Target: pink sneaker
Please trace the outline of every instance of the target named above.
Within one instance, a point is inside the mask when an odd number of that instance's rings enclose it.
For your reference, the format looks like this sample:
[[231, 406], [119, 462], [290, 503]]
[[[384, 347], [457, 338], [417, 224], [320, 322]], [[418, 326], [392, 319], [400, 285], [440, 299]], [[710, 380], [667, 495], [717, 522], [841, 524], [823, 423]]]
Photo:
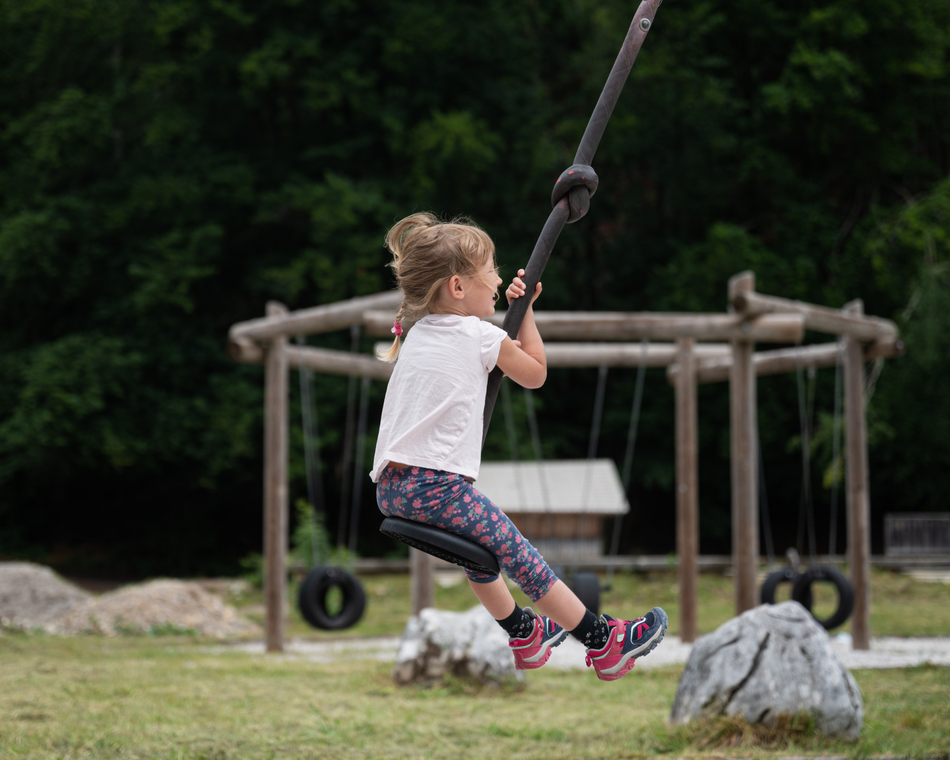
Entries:
[[513, 653], [517, 670], [525, 670], [539, 668], [546, 663], [552, 652], [551, 650], [562, 642], [567, 633], [564, 629], [543, 615], [538, 615], [531, 607], [524, 607], [525, 612], [534, 619], [533, 631], [526, 638], [509, 638], [509, 645]]
[[634, 668], [636, 658], [644, 656], [653, 650], [664, 637], [668, 626], [668, 616], [662, 608], [656, 606], [644, 616], [634, 621], [617, 620], [605, 614], [601, 616], [608, 625], [609, 636], [606, 646], [599, 650], [587, 650], [587, 667], [593, 666], [599, 679], [607, 681], [617, 680]]

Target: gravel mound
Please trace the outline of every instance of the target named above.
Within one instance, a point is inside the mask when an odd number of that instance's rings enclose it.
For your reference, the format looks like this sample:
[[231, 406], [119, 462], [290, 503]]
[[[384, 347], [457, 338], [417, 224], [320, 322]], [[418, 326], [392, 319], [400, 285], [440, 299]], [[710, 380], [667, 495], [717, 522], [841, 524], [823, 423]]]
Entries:
[[91, 595], [57, 576], [50, 568], [26, 562], [2, 562], [0, 566], [0, 622], [9, 627], [27, 629], [37, 627], [45, 629], [70, 610], [90, 599]]
[[128, 586], [97, 597], [60, 578], [50, 568], [30, 563], [4, 562], [0, 564], [0, 632], [3, 627], [25, 630], [40, 628], [50, 633], [66, 635], [91, 633], [104, 635], [191, 632], [220, 638], [262, 635], [260, 627], [240, 616], [235, 609], [198, 583], [166, 579]]
[[261, 634], [260, 626], [240, 617], [235, 609], [204, 589], [197, 583], [163, 579], [120, 589], [86, 601], [70, 610], [54, 623], [55, 632], [66, 634], [95, 633], [111, 636], [126, 633], [182, 632], [190, 631], [219, 638]]

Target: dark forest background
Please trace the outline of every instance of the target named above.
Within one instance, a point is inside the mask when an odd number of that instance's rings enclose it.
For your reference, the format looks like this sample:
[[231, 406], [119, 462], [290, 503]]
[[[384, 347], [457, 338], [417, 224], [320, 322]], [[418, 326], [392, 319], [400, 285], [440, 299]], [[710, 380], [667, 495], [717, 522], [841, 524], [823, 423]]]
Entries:
[[[416, 210], [472, 217], [494, 237], [505, 279], [527, 260], [547, 213], [553, 181], [568, 165], [637, 5], [614, 0], [151, 0], [18, 0], [0, 3], [0, 558], [44, 561], [65, 572], [121, 575], [237, 573], [240, 559], [262, 547], [262, 368], [230, 362], [223, 349], [230, 324], [262, 315], [269, 298], [299, 309], [392, 288], [382, 237], [394, 221]], [[873, 549], [879, 552], [885, 512], [946, 510], [950, 486], [950, 360], [945, 349], [950, 322], [950, 6], [943, 0], [721, 0], [666, 0], [657, 16], [593, 163], [602, 181], [587, 218], [565, 229], [545, 274], [542, 309], [724, 312], [728, 277], [751, 268], [760, 292], [837, 307], [861, 297], [867, 313], [896, 320], [907, 345], [906, 356], [868, 369]], [[661, 370], [647, 374], [623, 553], [665, 553], [674, 550], [673, 394]], [[802, 465], [796, 377], [759, 381], [760, 431], [773, 540], [778, 551], [799, 541]], [[715, 384], [700, 391], [701, 552], [729, 552], [728, 388]], [[555, 370], [536, 397], [545, 458], [586, 456], [597, 372]], [[345, 377], [315, 378], [328, 529], [335, 537], [348, 489], [343, 447], [349, 383]], [[828, 550], [835, 372], [823, 369], [816, 377], [812, 467], [819, 552]], [[636, 371], [611, 370], [597, 455], [623, 458]], [[359, 551], [373, 557], [398, 550], [376, 532], [379, 520], [368, 479], [361, 503]], [[306, 494], [299, 398], [293, 390], [291, 503]], [[495, 415], [485, 458], [510, 457], [504, 417]], [[533, 456], [521, 395], [512, 394], [520, 457]], [[370, 460], [384, 387], [373, 384], [366, 461]], [[310, 342], [349, 349], [348, 331]], [[843, 507], [836, 550], [844, 550]]]

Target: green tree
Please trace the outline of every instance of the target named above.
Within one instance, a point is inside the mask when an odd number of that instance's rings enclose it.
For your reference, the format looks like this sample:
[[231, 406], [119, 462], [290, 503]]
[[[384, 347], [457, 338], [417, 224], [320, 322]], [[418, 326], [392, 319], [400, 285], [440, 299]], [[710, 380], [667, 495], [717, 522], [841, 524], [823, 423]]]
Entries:
[[[22, 0], [0, 4], [0, 524], [0, 553], [98, 563], [131, 572], [211, 572], [260, 547], [261, 370], [232, 363], [222, 349], [229, 325], [261, 315], [269, 298], [297, 309], [389, 288], [382, 238], [393, 221], [417, 209], [471, 216], [493, 235], [506, 277], [527, 259], [548, 210], [550, 187], [571, 158], [633, 13], [628, 3], [583, 1], [365, 0], [168, 0], [130, 4], [110, 0]], [[908, 356], [885, 367], [872, 405], [895, 436], [875, 443], [871, 461], [906, 461], [904, 468], [875, 468], [874, 492], [889, 493], [933, 477], [916, 430], [943, 407], [920, 404], [907, 421], [891, 394], [920, 379], [917, 324], [940, 315], [941, 253], [922, 269], [920, 243], [906, 237], [916, 223], [934, 233], [950, 165], [950, 85], [947, 78], [950, 7], [930, 0], [829, 0], [789, 6], [778, 2], [672, 0], [662, 5], [594, 161], [602, 182], [587, 219], [565, 229], [545, 276], [545, 306], [560, 309], [723, 311], [727, 276], [753, 267], [762, 291], [834, 306], [861, 296], [869, 313], [899, 319], [919, 286], [918, 307], [907, 322]], [[553, 373], [538, 399], [545, 456], [576, 457], [586, 451], [595, 377], [585, 370]], [[721, 388], [707, 388], [701, 398], [704, 552], [728, 542], [728, 411]], [[634, 478], [637, 504], [669, 503], [673, 473], [671, 393], [658, 373], [650, 373]], [[797, 463], [784, 452], [796, 429], [793, 381], [762, 386], [760, 413], [767, 469], [776, 484], [798, 483]], [[317, 378], [329, 505], [339, 501], [347, 380]], [[599, 453], [622, 459], [634, 374], [613, 372]], [[626, 528], [624, 551], [672, 548], [672, 519], [669, 512], [644, 510]], [[490, 433], [486, 457], [506, 457], [507, 437], [499, 418]], [[302, 493], [301, 435], [293, 428], [292, 487]], [[775, 512], [796, 515], [794, 488], [778, 486]], [[347, 348], [348, 335], [320, 337], [324, 345]], [[929, 505], [923, 486], [902, 507]], [[821, 375], [819, 397], [830, 398], [830, 376]], [[370, 419], [377, 418], [382, 388], [375, 388]], [[376, 527], [369, 523], [362, 536], [371, 549]], [[934, 392], [946, 387], [932, 363]]]

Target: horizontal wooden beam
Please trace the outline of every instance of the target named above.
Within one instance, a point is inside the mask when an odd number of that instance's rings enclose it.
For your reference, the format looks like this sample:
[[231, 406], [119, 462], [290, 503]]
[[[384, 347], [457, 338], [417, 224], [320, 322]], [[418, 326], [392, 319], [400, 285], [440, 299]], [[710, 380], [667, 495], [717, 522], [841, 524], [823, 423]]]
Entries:
[[[795, 371], [799, 366], [803, 368], [818, 368], [835, 366], [838, 358], [839, 348], [837, 343], [827, 343], [753, 353], [753, 367], [757, 376], [764, 376], [782, 374]], [[729, 381], [732, 364], [732, 354], [700, 358], [696, 365], [697, 382], [703, 384]], [[903, 355], [905, 347], [901, 338], [891, 337], [881, 339], [865, 346], [864, 354], [866, 360], [881, 358], [893, 358]], [[667, 370], [667, 380], [673, 385], [679, 372], [679, 365], [671, 364]]]
[[850, 337], [867, 342], [880, 338], [897, 336], [898, 332], [896, 324], [889, 320], [877, 317], [849, 315], [840, 310], [762, 294], [752, 291], [736, 294], [732, 299], [732, 305], [736, 312], [750, 318], [768, 314], [789, 313], [801, 314], [805, 320], [805, 329]]
[[267, 342], [275, 338], [329, 332], [362, 323], [364, 313], [371, 310], [390, 309], [394, 312], [401, 302], [402, 296], [399, 290], [354, 298], [344, 301], [295, 311], [283, 316], [258, 318], [234, 324], [229, 330], [228, 353], [237, 361], [256, 361], [256, 354], [250, 346], [254, 343]]
[[393, 371], [395, 365], [364, 354], [305, 346], [288, 346], [286, 350], [289, 367], [295, 368], [303, 367], [322, 374], [368, 377], [374, 380], [388, 381]]
[[[756, 342], [796, 343], [802, 339], [804, 332], [804, 318], [799, 314], [772, 314], [749, 320], [738, 314], [708, 314], [632, 312], [559, 312], [535, 311], [535, 321], [544, 340], [586, 340], [591, 341], [620, 340], [624, 341], [644, 340], [674, 341], [685, 336], [704, 341], [750, 340]], [[394, 315], [394, 311], [367, 311], [362, 322], [368, 335], [385, 336], [391, 331]], [[488, 320], [500, 326], [505, 316], [505, 312], [497, 312]]]
[[[548, 367], [636, 367], [642, 363], [648, 367], [667, 367], [668, 379], [673, 382], [678, 372], [675, 344], [593, 344], [551, 343], [546, 346]], [[365, 354], [306, 346], [288, 345], [285, 349], [288, 365], [292, 368], [304, 367], [318, 373], [347, 376], [369, 377], [375, 380], [388, 381], [395, 366]], [[784, 349], [755, 353], [753, 359], [756, 374], [761, 376], [794, 371], [799, 364], [805, 368], [834, 366], [837, 354], [837, 344], [820, 344], [794, 349]], [[703, 384], [728, 380], [732, 359], [730, 344], [701, 344], [693, 348], [697, 361], [697, 381]], [[896, 357], [904, 353], [904, 344], [900, 339], [885, 339], [868, 345], [864, 350], [867, 359]], [[261, 363], [263, 353], [257, 344], [250, 344], [261, 354], [256, 363]], [[390, 344], [381, 342], [375, 347], [385, 349]]]
[[[572, 343], [548, 343], [545, 347], [548, 367], [639, 367], [641, 364], [648, 367], [667, 367], [678, 359], [678, 346], [673, 343], [648, 343], [644, 344], [630, 343], [606, 344]], [[694, 353], [696, 357], [709, 358], [731, 354], [731, 344], [704, 344], [694, 347]]]
[[229, 336], [226, 348], [227, 352], [231, 359], [242, 363], [259, 364], [263, 363], [264, 353], [264, 345], [251, 339], [240, 336]]
[[[676, 361], [678, 347], [674, 344], [640, 343], [626, 344], [548, 343], [545, 347], [548, 367], [573, 368], [606, 366], [611, 367], [638, 367], [641, 363], [648, 367], [665, 367]], [[711, 358], [730, 353], [732, 347], [728, 344], [704, 344], [695, 347], [695, 356], [702, 358]], [[376, 350], [385, 350], [390, 344], [386, 342], [376, 343]]]
[[[377, 359], [370, 355], [309, 346], [287, 345], [284, 350], [289, 368], [297, 369], [303, 367], [318, 373], [336, 375], [366, 377], [376, 380], [388, 381], [395, 365]], [[264, 352], [260, 344], [248, 342], [238, 344], [243, 352], [238, 360], [247, 363], [262, 363]]]

